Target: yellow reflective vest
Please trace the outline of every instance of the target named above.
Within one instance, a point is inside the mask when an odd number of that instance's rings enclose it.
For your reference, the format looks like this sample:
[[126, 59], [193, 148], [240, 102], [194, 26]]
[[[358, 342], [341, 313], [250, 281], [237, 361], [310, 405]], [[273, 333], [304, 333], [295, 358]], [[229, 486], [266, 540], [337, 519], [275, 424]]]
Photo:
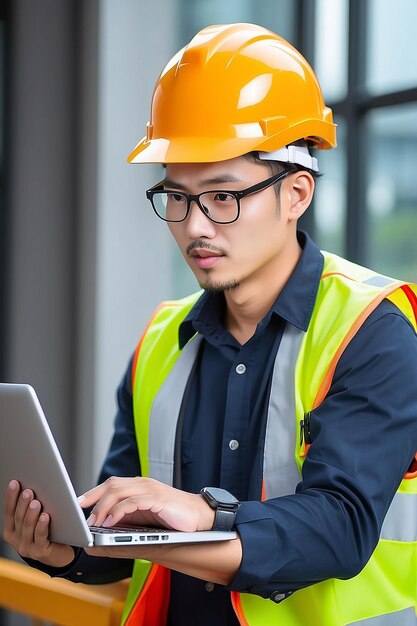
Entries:
[[[330, 387], [336, 366], [345, 348], [369, 315], [384, 298], [390, 299], [417, 327], [417, 286], [383, 276], [329, 253], [324, 253], [324, 267], [311, 320], [307, 332], [300, 331], [287, 323], [274, 367], [266, 429], [263, 475], [263, 500], [293, 493], [300, 479], [307, 448], [300, 431], [305, 416], [322, 402]], [[407, 475], [400, 485], [385, 519], [378, 544], [368, 563], [358, 575], [348, 580], [327, 580], [298, 591], [280, 603], [251, 594], [232, 592], [232, 603], [241, 626], [346, 626], [352, 624], [367, 626], [405, 626], [417, 624], [417, 473]], [[142, 473], [172, 485], [176, 426], [182, 398], [201, 340], [197, 334], [180, 352], [178, 345], [179, 326], [202, 292], [181, 300], [163, 303], [154, 314], [137, 348], [132, 381], [135, 425]], [[123, 620], [127, 626], [164, 626], [166, 618], [169, 594], [169, 572], [160, 566], [138, 559], [135, 564]], [[282, 429], [286, 429], [291, 444], [277, 453], [277, 446], [282, 439]]]

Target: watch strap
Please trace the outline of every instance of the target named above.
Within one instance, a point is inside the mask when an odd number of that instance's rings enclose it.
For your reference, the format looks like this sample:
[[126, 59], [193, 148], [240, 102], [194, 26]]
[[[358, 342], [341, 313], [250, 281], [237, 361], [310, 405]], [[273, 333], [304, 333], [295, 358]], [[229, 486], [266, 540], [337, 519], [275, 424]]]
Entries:
[[223, 508], [219, 507], [215, 510], [215, 517], [213, 525], [212, 530], [231, 530], [234, 526], [236, 515], [236, 511], [221, 509]]

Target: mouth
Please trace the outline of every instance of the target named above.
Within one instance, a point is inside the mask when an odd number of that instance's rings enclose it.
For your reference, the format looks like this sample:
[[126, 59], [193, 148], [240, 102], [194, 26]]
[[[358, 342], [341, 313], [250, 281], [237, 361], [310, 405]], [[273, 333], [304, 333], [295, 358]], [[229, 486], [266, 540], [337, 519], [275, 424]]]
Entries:
[[220, 251], [204, 248], [193, 248], [189, 253], [189, 255], [197, 266], [202, 269], [209, 269], [213, 267], [225, 256]]

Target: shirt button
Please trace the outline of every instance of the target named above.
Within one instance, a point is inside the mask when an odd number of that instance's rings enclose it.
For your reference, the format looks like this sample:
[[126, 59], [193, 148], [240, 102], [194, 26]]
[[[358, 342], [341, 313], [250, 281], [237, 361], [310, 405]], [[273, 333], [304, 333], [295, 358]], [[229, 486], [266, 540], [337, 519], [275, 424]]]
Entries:
[[239, 442], [237, 440], [233, 439], [229, 442], [229, 447], [232, 451], [237, 450], [239, 446]]
[[246, 370], [246, 366], [243, 364], [238, 364], [235, 370], [237, 374], [244, 374]]
[[205, 588], [207, 592], [212, 592], [214, 589], [214, 583], [210, 582], [208, 582], [205, 584]]
[[287, 594], [283, 593], [275, 592], [277, 593], [272, 594], [271, 598], [274, 602], [278, 603], [285, 599]]

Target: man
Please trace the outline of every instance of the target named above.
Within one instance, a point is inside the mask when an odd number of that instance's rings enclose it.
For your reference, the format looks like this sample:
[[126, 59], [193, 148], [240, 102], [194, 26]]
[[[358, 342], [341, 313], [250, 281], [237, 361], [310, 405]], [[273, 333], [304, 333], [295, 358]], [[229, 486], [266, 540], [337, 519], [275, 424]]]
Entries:
[[297, 233], [297, 222], [312, 200], [318, 163], [308, 148], [333, 148], [336, 143], [331, 111], [325, 107], [316, 77], [303, 57], [283, 39], [257, 25], [239, 24], [206, 28], [170, 61], [156, 83], [147, 135], [129, 156], [132, 163], [158, 162], [166, 166], [165, 178], [146, 193], [156, 213], [165, 221], [204, 292], [177, 302], [164, 303], [152, 317], [119, 389], [115, 435], [97, 487], [80, 497], [83, 508], [92, 507], [89, 524], [151, 523], [182, 530], [208, 530], [222, 522], [237, 530], [239, 539], [225, 543], [151, 547], [91, 548], [86, 554], [48, 541], [49, 517], [29, 489], [22, 492], [16, 480], [11, 482], [6, 501], [5, 538], [24, 557], [49, 573], [84, 582], [102, 582], [130, 575], [136, 560], [125, 616], [127, 624], [213, 625], [270, 624], [297, 626], [416, 623], [416, 480], [412, 464], [417, 445], [417, 394], [416, 287], [381, 276], [328, 253], [322, 253], [304, 233]]

